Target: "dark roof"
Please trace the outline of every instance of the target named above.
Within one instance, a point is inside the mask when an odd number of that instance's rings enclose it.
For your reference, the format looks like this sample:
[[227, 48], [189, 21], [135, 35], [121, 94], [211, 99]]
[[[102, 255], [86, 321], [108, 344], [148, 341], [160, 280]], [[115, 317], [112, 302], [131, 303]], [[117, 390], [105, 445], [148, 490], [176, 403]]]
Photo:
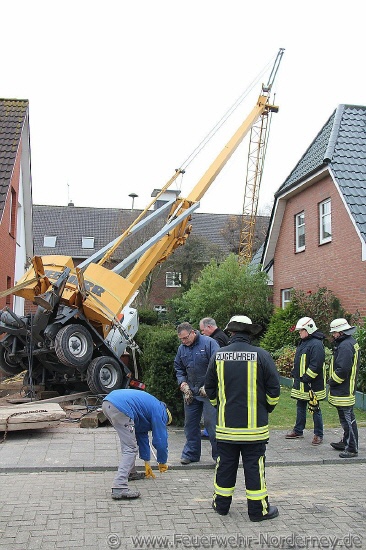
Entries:
[[[56, 206], [34, 205], [33, 210], [34, 242], [35, 255], [68, 255], [74, 258], [86, 258], [99, 250], [118, 236], [132, 223], [141, 212], [141, 210], [81, 207], [71, 206]], [[227, 254], [230, 250], [230, 244], [224, 234], [224, 230], [233, 218], [241, 218], [237, 215], [198, 213], [193, 213], [191, 222], [192, 226], [192, 235], [206, 239]], [[81, 248], [81, 237], [94, 237], [94, 249]], [[52, 248], [44, 246], [44, 236], [56, 236], [56, 247]], [[126, 256], [125, 251], [128, 247], [127, 240], [125, 249], [123, 245], [114, 255], [114, 260], [120, 260]], [[144, 241], [152, 235], [143, 229], [135, 235], [137, 240]], [[263, 222], [268, 226], [268, 217], [259, 216], [258, 226], [263, 234]], [[153, 233], [165, 222], [166, 213], [159, 222], [158, 218]], [[134, 248], [140, 243], [136, 242]]]
[[0, 99], [0, 220], [2, 215], [8, 191], [11, 178], [25, 120], [28, 110], [29, 103], [28, 100], [7, 99]]
[[339, 105], [325, 124], [294, 169], [274, 196], [279, 197], [283, 192], [288, 190], [310, 176], [321, 168], [326, 166], [331, 170], [355, 221], [365, 241], [366, 241], [366, 107], [353, 105]]

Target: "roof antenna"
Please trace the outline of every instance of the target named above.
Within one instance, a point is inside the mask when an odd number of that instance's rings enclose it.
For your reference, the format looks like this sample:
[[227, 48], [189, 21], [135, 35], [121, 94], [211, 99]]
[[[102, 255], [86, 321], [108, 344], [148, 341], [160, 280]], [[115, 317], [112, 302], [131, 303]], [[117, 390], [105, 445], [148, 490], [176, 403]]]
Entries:
[[74, 204], [71, 200], [70, 202], [70, 193], [69, 195], [70, 187], [68, 182], [67, 184], [67, 189], [68, 187], [67, 191], [68, 201], [68, 206], [74, 206]]

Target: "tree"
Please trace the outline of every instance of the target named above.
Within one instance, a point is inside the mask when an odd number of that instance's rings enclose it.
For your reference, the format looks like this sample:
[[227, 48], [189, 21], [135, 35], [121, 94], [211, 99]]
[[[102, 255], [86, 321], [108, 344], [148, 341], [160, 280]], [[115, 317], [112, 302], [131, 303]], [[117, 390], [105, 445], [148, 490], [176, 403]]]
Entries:
[[267, 274], [250, 265], [240, 266], [235, 255], [231, 254], [220, 265], [213, 261], [203, 269], [197, 281], [193, 283], [190, 289], [183, 293], [181, 297], [171, 300], [170, 304], [173, 310], [176, 319], [180, 321], [187, 320], [197, 326], [201, 317], [212, 316], [220, 326], [225, 326], [232, 315], [241, 314], [249, 316], [254, 323], [266, 324], [272, 312], [272, 307], [270, 300], [271, 290], [267, 283]]

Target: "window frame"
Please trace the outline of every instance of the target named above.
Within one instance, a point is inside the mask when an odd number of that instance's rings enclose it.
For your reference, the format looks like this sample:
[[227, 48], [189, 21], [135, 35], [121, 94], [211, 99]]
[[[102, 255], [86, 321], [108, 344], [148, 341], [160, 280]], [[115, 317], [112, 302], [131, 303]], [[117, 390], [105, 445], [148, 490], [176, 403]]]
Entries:
[[[165, 273], [165, 278], [166, 288], [179, 288], [183, 285], [181, 283], [181, 279], [182, 275], [181, 272], [171, 271]], [[177, 285], [176, 281], [176, 278], [177, 274], [180, 282]]]
[[[331, 198], [328, 198], [323, 201], [319, 203], [318, 207], [319, 219], [319, 245], [328, 243], [332, 241], [332, 225], [331, 220], [332, 222], [331, 216], [332, 212], [331, 203]], [[324, 227], [325, 229], [324, 218], [329, 217], [330, 232], [328, 236], [324, 238]], [[330, 207], [329, 212], [324, 213], [323, 207], [329, 204]]]
[[[281, 290], [281, 308], [284, 310], [291, 301], [292, 297], [293, 288], [287, 288]], [[290, 295], [290, 299], [284, 299], [284, 295], [285, 293], [289, 293]]]
[[[305, 210], [302, 211], [295, 215], [295, 250], [296, 252], [300, 252], [304, 251], [306, 247], [305, 218]], [[299, 240], [303, 235], [304, 242], [303, 246], [299, 244]], [[300, 217], [304, 218], [303, 219], [303, 223], [299, 224]], [[304, 233], [300, 234], [299, 229], [303, 227], [303, 232]]]
[[[82, 238], [81, 247], [84, 249], [94, 249], [95, 247], [95, 237], [87, 236], [82, 236]], [[86, 246], [86, 245], [88, 241], [92, 241], [92, 245], [94, 246]]]
[[[57, 240], [57, 236], [53, 235], [44, 235], [43, 242], [43, 247], [46, 248], [55, 248], [56, 246]], [[46, 244], [46, 239], [55, 239], [52, 241], [53, 243], [54, 244]], [[49, 241], [50, 243], [51, 243], [51, 241]]]

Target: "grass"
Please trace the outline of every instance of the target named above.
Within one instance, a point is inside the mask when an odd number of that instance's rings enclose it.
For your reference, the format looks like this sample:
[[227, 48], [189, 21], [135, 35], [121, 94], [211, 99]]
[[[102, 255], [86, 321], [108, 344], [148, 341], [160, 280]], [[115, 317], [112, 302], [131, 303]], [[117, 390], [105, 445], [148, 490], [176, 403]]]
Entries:
[[[270, 429], [292, 429], [295, 421], [296, 413], [296, 400], [291, 398], [290, 395], [291, 389], [287, 387], [281, 386], [281, 394], [279, 402], [274, 411], [270, 414], [269, 421], [269, 425]], [[336, 408], [329, 404], [327, 400], [324, 400], [320, 402], [324, 426], [326, 428], [335, 427], [339, 427], [340, 425]], [[354, 410], [358, 426], [366, 426], [366, 411], [354, 408]], [[310, 413], [307, 413], [307, 424], [312, 421]]]

